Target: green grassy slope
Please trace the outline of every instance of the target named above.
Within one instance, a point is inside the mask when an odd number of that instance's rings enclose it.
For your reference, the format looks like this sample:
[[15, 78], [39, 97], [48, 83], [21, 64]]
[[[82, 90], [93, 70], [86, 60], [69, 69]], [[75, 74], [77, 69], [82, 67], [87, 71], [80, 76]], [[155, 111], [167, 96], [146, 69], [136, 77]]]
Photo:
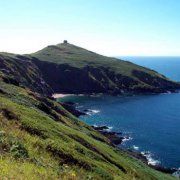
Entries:
[[142, 70], [147, 73], [150, 73], [151, 75], [158, 76], [163, 78], [165, 76], [163, 76], [158, 73], [154, 71], [134, 64], [130, 62], [121, 60], [114, 58], [104, 56], [87, 50], [77, 46], [67, 43], [63, 43], [61, 44], [49, 46], [37, 52], [32, 54], [34, 56], [40, 59], [41, 60], [55, 63], [60, 64], [68, 64], [75, 67], [82, 68], [88, 65], [90, 66], [99, 67], [108, 67], [110, 68], [118, 74], [119, 73], [130, 76], [132, 76], [132, 70], [136, 69], [137, 70]]
[[108, 139], [107, 139], [87, 125], [80, 121], [63, 108], [60, 103], [44, 97], [39, 94], [27, 89], [4, 82], [4, 74], [0, 72], [0, 177], [6, 179], [83, 179], [134, 179], [163, 179], [174, 179], [173, 177], [154, 170], [137, 160], [129, 156], [125, 153], [110, 146]]
[[[137, 65], [130, 62], [121, 60], [114, 58], [103, 56], [87, 50], [68, 43], [63, 43], [55, 46], [49, 46], [35, 53], [31, 54], [31, 56], [36, 57], [33, 62], [38, 66], [46, 80], [53, 89], [58, 92], [75, 93], [110, 93], [119, 94], [123, 92], [132, 93], [160, 92], [164, 92], [168, 90], [173, 90], [177, 88], [180, 88], [180, 84], [173, 82], [162, 75], [152, 70]], [[54, 76], [52, 75], [54, 71]]]

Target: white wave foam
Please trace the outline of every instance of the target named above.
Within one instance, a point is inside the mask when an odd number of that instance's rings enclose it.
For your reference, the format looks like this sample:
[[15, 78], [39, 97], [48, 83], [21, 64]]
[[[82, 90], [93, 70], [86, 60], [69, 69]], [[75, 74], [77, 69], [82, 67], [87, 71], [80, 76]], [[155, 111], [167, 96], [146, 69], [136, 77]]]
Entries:
[[108, 127], [107, 131], [112, 131], [113, 127], [111, 126], [106, 126]]
[[172, 175], [177, 178], [180, 178], [180, 168], [178, 168], [177, 171], [175, 171]]
[[94, 114], [95, 112], [95, 114], [100, 112], [100, 110], [91, 110]]
[[160, 161], [153, 159], [152, 155], [153, 154], [148, 151], [144, 151], [146, 152], [141, 152], [141, 154], [145, 156], [147, 158], [148, 162], [149, 165], [153, 165], [154, 166], [160, 164]]
[[125, 136], [122, 141], [123, 144], [124, 142], [132, 140], [134, 138], [127, 136]]
[[139, 147], [134, 145], [133, 146], [134, 151], [135, 150], [139, 150]]
[[91, 97], [99, 97], [103, 95], [103, 93], [98, 93], [100, 94], [93, 94], [89, 96]]
[[168, 91], [164, 93], [161, 94], [172, 94], [172, 92]]
[[95, 127], [98, 127], [98, 125], [96, 124], [92, 125]]
[[97, 109], [92, 110], [94, 109], [88, 109], [87, 115], [88, 114], [89, 115], [93, 115], [99, 113], [101, 111]]

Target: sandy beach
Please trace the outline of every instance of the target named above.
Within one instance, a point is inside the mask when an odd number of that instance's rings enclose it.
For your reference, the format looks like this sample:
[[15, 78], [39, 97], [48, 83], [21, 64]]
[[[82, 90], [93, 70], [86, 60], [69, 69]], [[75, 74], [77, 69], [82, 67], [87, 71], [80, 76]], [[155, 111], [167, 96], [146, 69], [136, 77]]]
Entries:
[[71, 96], [73, 94], [53, 94], [52, 97], [56, 99], [59, 98], [68, 97], [66, 96]]

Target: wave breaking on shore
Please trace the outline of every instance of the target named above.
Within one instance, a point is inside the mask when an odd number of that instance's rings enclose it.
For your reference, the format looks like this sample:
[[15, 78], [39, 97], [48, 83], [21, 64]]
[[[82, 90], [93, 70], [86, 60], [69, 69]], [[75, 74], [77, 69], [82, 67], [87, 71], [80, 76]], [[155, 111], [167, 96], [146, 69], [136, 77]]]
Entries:
[[147, 158], [148, 164], [149, 165], [151, 165], [156, 166], [160, 164], [160, 161], [159, 160], [155, 160], [152, 156], [154, 155], [150, 152], [148, 151], [144, 151], [140, 153]]

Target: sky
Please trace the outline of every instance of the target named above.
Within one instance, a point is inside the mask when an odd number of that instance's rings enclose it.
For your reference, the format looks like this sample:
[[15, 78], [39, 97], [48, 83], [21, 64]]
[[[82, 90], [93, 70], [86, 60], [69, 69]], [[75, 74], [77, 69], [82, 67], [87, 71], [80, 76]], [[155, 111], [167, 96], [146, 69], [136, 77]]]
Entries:
[[95, 52], [109, 56], [180, 56], [180, 0], [88, 0], [0, 0], [0, 52], [9, 52], [23, 54], [37, 51], [49, 45], [57, 44], [62, 42], [66, 39], [70, 43], [80, 46]]

